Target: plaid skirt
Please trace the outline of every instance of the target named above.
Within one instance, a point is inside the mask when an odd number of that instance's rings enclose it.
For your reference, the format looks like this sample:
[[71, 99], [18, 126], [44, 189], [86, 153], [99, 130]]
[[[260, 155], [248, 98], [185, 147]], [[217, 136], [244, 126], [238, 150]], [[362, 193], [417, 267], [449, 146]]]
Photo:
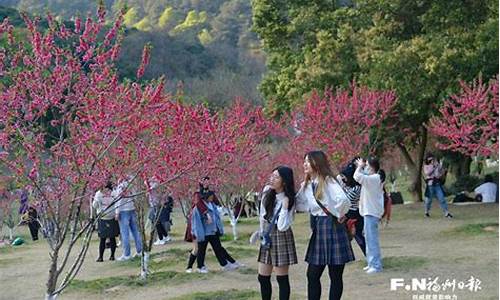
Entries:
[[278, 267], [283, 266], [295, 264], [298, 262], [297, 257], [294, 238], [291, 228], [283, 232], [278, 230], [275, 224], [270, 233], [271, 241], [271, 245], [270, 249], [265, 249], [261, 247], [259, 251], [258, 262]]
[[333, 217], [321, 216], [311, 216], [311, 226], [313, 231], [309, 243], [307, 250], [305, 261], [314, 265], [341, 265], [355, 260], [354, 255], [345, 226], [333, 221]]

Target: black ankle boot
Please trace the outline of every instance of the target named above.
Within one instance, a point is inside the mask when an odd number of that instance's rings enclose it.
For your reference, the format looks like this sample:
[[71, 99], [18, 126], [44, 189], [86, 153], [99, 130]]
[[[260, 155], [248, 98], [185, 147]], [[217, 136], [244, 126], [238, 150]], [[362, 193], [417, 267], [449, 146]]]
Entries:
[[192, 268], [193, 265], [196, 260], [197, 256], [192, 254], [191, 252], [190, 254], [190, 258], [189, 256], [188, 264], [187, 268], [190, 269], [188, 268]]

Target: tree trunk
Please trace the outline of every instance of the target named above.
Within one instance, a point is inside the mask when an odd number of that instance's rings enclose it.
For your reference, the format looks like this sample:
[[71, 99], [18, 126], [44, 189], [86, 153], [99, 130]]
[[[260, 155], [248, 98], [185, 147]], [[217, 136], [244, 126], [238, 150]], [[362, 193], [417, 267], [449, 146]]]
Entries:
[[58, 276], [57, 270], [58, 254], [58, 249], [56, 249], [52, 252], [51, 257], [51, 261], [48, 280], [46, 286], [47, 287], [45, 300], [53, 300], [57, 298], [57, 294], [54, 294], [56, 288]]
[[410, 171], [410, 185], [408, 189], [412, 196], [414, 201], [419, 202], [423, 202], [422, 191], [422, 172], [423, 162], [425, 154], [427, 142], [427, 129], [421, 125], [419, 135], [420, 133], [420, 140], [417, 147], [417, 156], [414, 161], [409, 152], [404, 145], [398, 143], [397, 146], [401, 152], [408, 167]]
[[461, 159], [460, 168], [460, 175], [469, 175], [470, 173], [470, 168], [472, 161], [471, 157], [467, 156], [462, 160]]
[[476, 164], [477, 162], [476, 171], [477, 175], [481, 175], [483, 170], [484, 164], [484, 160], [482, 159], [477, 159], [477, 160]]
[[149, 273], [149, 262], [150, 252], [143, 251], [143, 253], [141, 257], [141, 267], [140, 278], [144, 280], [148, 279], [147, 278], [147, 274]]
[[422, 192], [422, 191], [421, 168], [415, 168], [411, 173], [411, 177], [409, 190], [414, 200], [414, 201], [421, 202], [423, 201]]
[[233, 240], [237, 241], [236, 240], [238, 239], [237, 224], [237, 217], [234, 216], [234, 212], [230, 212], [230, 223], [232, 227], [233, 236]]
[[450, 170], [456, 179], [457, 178], [461, 177], [461, 176], [470, 174], [470, 166], [472, 161], [471, 157], [460, 154], [459, 154], [457, 159], [453, 163], [451, 166]]
[[13, 228], [9, 227], [9, 240], [12, 241], [13, 241], [14, 232]]

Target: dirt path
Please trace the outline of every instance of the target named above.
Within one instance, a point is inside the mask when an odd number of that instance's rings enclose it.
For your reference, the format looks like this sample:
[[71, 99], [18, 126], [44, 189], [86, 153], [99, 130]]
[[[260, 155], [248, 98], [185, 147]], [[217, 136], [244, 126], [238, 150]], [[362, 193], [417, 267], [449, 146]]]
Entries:
[[[440, 284], [447, 279], [461, 281], [473, 276], [481, 280], [481, 290], [477, 292], [464, 291], [427, 293], [426, 294], [457, 295], [458, 299], [498, 299], [498, 204], [485, 205], [450, 206], [456, 217], [451, 221], [440, 216], [438, 206], [433, 207], [431, 219], [424, 219], [420, 205], [412, 204], [403, 206], [395, 206], [393, 212], [393, 220], [388, 228], [381, 230], [381, 242], [385, 268], [384, 272], [376, 275], [367, 275], [361, 270], [365, 263], [361, 261], [363, 257], [357, 245], [353, 243], [357, 261], [346, 266], [344, 277], [344, 299], [412, 299], [412, 295], [423, 294], [402, 289], [390, 291], [390, 278], [403, 278], [407, 284], [414, 278], [434, 278], [438, 275]], [[188, 295], [194, 292], [225, 291], [232, 289], [245, 290], [258, 290], [258, 283], [254, 272], [257, 267], [256, 259], [257, 251], [254, 246], [249, 246], [242, 242], [224, 242], [224, 246], [245, 250], [246, 255], [241, 256], [237, 252], [231, 253], [248, 266], [248, 271], [221, 273], [212, 257], [207, 263], [211, 270], [216, 271], [205, 279], [195, 276], [192, 280], [176, 281], [165, 280], [156, 284], [136, 287], [128, 286], [120, 286], [104, 292], [91, 292], [72, 289], [62, 295], [60, 299], [170, 299], [176, 297], [191, 299]], [[48, 263], [47, 244], [43, 240], [36, 243], [30, 242], [16, 249], [0, 249], [0, 299], [39, 299], [43, 297]], [[299, 264], [292, 267], [290, 273], [293, 299], [306, 299], [306, 264], [303, 260], [309, 234], [307, 215], [297, 215], [293, 228], [295, 233], [299, 257]], [[90, 252], [78, 277], [80, 281], [115, 276], [136, 275], [140, 269], [132, 264], [123, 264], [110, 262], [96, 263], [97, 243], [94, 241]], [[157, 259], [161, 264], [160, 270], [183, 272], [185, 255], [181, 258], [182, 250], [188, 251], [190, 245], [180, 241], [184, 229], [182, 219], [177, 219], [173, 228], [176, 241], [168, 245], [157, 247], [154, 252], [172, 249], [178, 252], [171, 263], [166, 260]], [[240, 225], [240, 231], [242, 235], [248, 234], [257, 228], [257, 222], [250, 220]], [[326, 271], [323, 277], [323, 299], [327, 296], [329, 283]], [[484, 229], [479, 226], [464, 226], [477, 223], [486, 224], [497, 224]], [[274, 292], [273, 296], [277, 296], [277, 286], [273, 279]], [[27, 228], [22, 227], [20, 232], [27, 237]], [[230, 232], [230, 227], [226, 222], [226, 231]], [[208, 256], [213, 257], [213, 253], [209, 251]], [[117, 249], [119, 255], [122, 249]]]

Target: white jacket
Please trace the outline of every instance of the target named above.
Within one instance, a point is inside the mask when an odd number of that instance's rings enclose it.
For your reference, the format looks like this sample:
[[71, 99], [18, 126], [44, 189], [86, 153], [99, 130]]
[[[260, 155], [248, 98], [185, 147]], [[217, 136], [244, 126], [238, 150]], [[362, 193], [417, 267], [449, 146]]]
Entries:
[[112, 195], [113, 199], [119, 199], [115, 205], [115, 214], [118, 215], [122, 211], [130, 211], [135, 210], [134, 197], [128, 197], [136, 193], [133, 188], [128, 181], [123, 181], [113, 190]]
[[[339, 218], [343, 217], [348, 211], [350, 207], [350, 202], [347, 197], [342, 188], [336, 181], [331, 178], [326, 179], [322, 198], [320, 201], [322, 205], [326, 207], [328, 211], [336, 217]], [[317, 203], [312, 188], [312, 182], [317, 183], [317, 179], [310, 181], [306, 186], [304, 181], [301, 185], [301, 187], [296, 196], [296, 207], [297, 211], [307, 211], [316, 216], [326, 216], [326, 214]]]
[[384, 212], [384, 199], [383, 184], [379, 174], [366, 175], [362, 173], [360, 168], [357, 168], [354, 174], [354, 179], [362, 186], [361, 191], [359, 207], [359, 211], [360, 215], [364, 216], [368, 215], [376, 217], [381, 218]]
[[[273, 211], [274, 215], [281, 206], [279, 214], [275, 223], [277, 226], [278, 231], [285, 231], [289, 229], [293, 221], [294, 208], [290, 209], [286, 209], [282, 207], [283, 201], [286, 197], [283, 192], [276, 194], [276, 198], [275, 205]], [[262, 233], [266, 230], [269, 225], [269, 221], [265, 220], [266, 211], [264, 205], [264, 196], [261, 202], [259, 210], [260, 211], [259, 215], [260, 219], [260, 232]], [[264, 189], [263, 196], [271, 188], [267, 186]]]
[[93, 208], [97, 210], [97, 214], [101, 214], [101, 219], [107, 220], [112, 219], [115, 217], [115, 206], [116, 205], [112, 204], [114, 200], [112, 196], [105, 196], [101, 191], [97, 191], [94, 197], [94, 199], [92, 203]]

